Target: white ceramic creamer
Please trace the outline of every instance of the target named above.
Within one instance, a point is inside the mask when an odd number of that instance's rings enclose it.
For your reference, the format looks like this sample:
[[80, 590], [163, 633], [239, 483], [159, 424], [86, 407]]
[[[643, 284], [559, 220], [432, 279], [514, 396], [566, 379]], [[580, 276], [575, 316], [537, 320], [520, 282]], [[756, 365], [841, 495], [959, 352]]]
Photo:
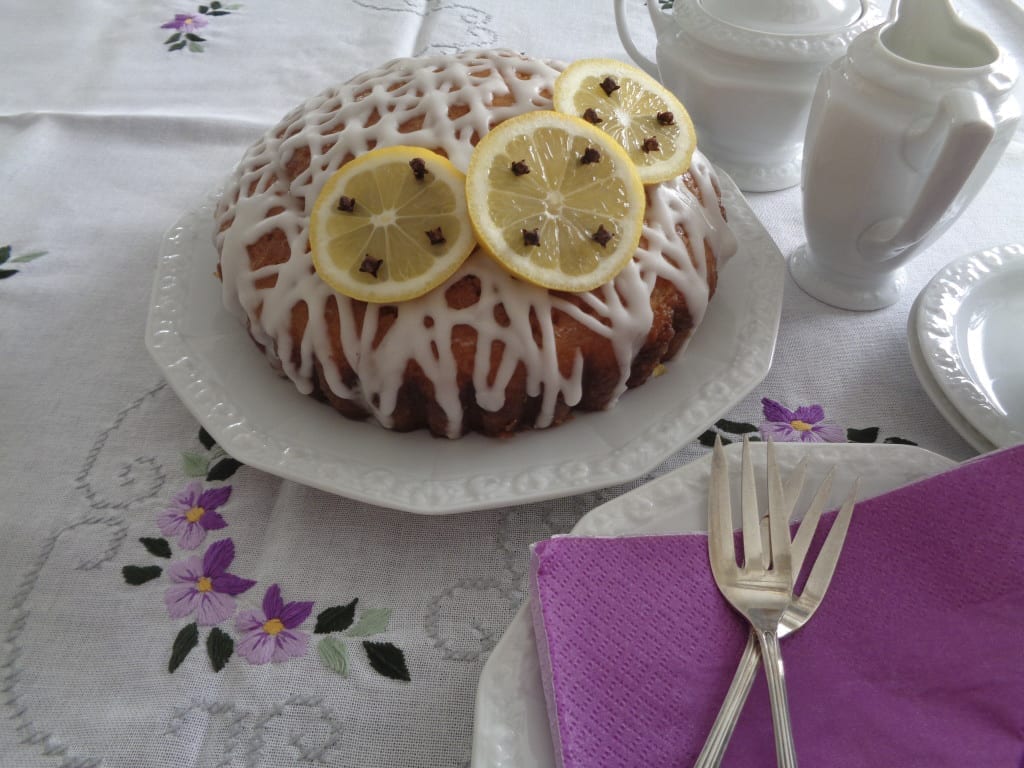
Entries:
[[845, 309], [872, 310], [895, 304], [905, 281], [904, 264], [941, 235], [956, 219], [986, 181], [1010, 141], [1021, 114], [1012, 92], [1017, 76], [1017, 65], [983, 33], [963, 23], [947, 0], [897, 0], [887, 22], [864, 33], [850, 45], [847, 55], [823, 71], [812, 105], [805, 143], [802, 184], [804, 220], [808, 243], [790, 259], [790, 270], [799, 287], [822, 301]]
[[859, 34], [884, 20], [882, 12], [869, 0], [675, 0], [671, 12], [663, 11], [661, 0], [647, 0], [648, 11], [657, 34], [657, 65], [638, 51], [627, 30], [624, 0], [615, 0], [616, 23], [621, 41], [632, 59], [676, 94], [690, 113], [701, 149], [745, 191], [770, 191], [795, 186], [799, 181], [804, 135], [813, 93], [823, 67], [844, 53], [849, 43]]

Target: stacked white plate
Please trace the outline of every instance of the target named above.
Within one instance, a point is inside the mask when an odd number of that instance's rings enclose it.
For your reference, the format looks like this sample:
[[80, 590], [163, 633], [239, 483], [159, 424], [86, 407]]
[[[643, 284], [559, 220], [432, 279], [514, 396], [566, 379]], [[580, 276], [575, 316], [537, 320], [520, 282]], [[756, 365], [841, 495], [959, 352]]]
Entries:
[[1004, 245], [956, 259], [937, 273], [917, 297], [908, 320], [908, 339], [911, 361], [925, 391], [942, 414], [970, 445], [983, 452], [1024, 442], [1024, 245]]

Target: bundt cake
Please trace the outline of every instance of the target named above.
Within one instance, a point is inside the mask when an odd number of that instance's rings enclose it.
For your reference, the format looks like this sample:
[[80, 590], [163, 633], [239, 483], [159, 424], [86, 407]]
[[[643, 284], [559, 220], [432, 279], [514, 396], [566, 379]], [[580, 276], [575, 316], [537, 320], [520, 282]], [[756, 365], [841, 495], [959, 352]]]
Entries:
[[644, 383], [662, 362], [677, 354], [700, 322], [715, 288], [719, 268], [737, 246], [727, 225], [715, 171], [698, 151], [688, 172], [676, 179], [646, 187], [646, 214], [637, 254], [613, 280], [586, 294], [553, 292], [513, 277], [478, 247], [446, 283], [419, 298], [393, 304], [368, 304], [336, 293], [315, 274], [308, 237], [310, 207], [334, 169], [374, 148], [399, 144], [424, 147], [447, 157], [464, 172], [478, 139], [501, 121], [529, 110], [552, 109], [552, 84], [564, 66], [507, 51], [470, 52], [395, 60], [324, 92], [294, 109], [247, 151], [218, 200], [215, 241], [225, 306], [240, 318], [274, 367], [292, 380], [300, 392], [317, 397], [352, 419], [371, 416], [386, 428], [403, 431], [427, 428], [435, 435], [454, 438], [469, 432], [499, 435], [560, 424], [576, 409], [591, 410], [610, 408], [626, 390]]

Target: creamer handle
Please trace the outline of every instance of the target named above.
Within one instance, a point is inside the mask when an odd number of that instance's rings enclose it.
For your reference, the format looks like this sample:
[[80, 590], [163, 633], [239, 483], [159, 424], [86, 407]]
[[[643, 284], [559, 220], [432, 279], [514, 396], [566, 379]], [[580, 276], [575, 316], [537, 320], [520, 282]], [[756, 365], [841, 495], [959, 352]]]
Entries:
[[921, 189], [920, 195], [905, 219], [893, 218], [880, 221], [863, 232], [858, 241], [858, 249], [864, 258], [878, 262], [897, 258], [926, 237], [953, 203], [995, 135], [994, 118], [984, 98], [976, 92], [965, 89], [954, 89], [940, 99], [938, 113], [924, 130], [909, 134], [905, 141], [904, 154], [909, 164], [923, 171], [934, 147], [941, 141], [941, 147]]
[[[628, 54], [643, 69], [656, 78], [660, 77], [657, 64], [641, 53], [634, 44], [628, 30], [624, 5], [624, 0], [614, 0], [615, 19], [619, 37]], [[647, 0], [649, 13], [657, 34], [660, 35], [667, 25], [673, 23], [671, 18], [658, 6], [658, 0]]]

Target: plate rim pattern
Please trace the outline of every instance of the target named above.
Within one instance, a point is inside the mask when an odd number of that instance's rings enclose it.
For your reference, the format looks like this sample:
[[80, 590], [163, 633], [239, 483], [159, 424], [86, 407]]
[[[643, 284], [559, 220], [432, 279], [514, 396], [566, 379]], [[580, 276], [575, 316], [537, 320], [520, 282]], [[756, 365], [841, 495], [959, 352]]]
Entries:
[[918, 340], [925, 364], [943, 393], [967, 422], [998, 448], [1024, 441], [1024, 435], [1008, 424], [1004, 415], [995, 407], [982, 387], [970, 374], [957, 344], [957, 320], [959, 310], [972, 292], [1008, 267], [1024, 267], [1024, 244], [1006, 244], [963, 255], [947, 264], [928, 283], [919, 296], [917, 327]]

